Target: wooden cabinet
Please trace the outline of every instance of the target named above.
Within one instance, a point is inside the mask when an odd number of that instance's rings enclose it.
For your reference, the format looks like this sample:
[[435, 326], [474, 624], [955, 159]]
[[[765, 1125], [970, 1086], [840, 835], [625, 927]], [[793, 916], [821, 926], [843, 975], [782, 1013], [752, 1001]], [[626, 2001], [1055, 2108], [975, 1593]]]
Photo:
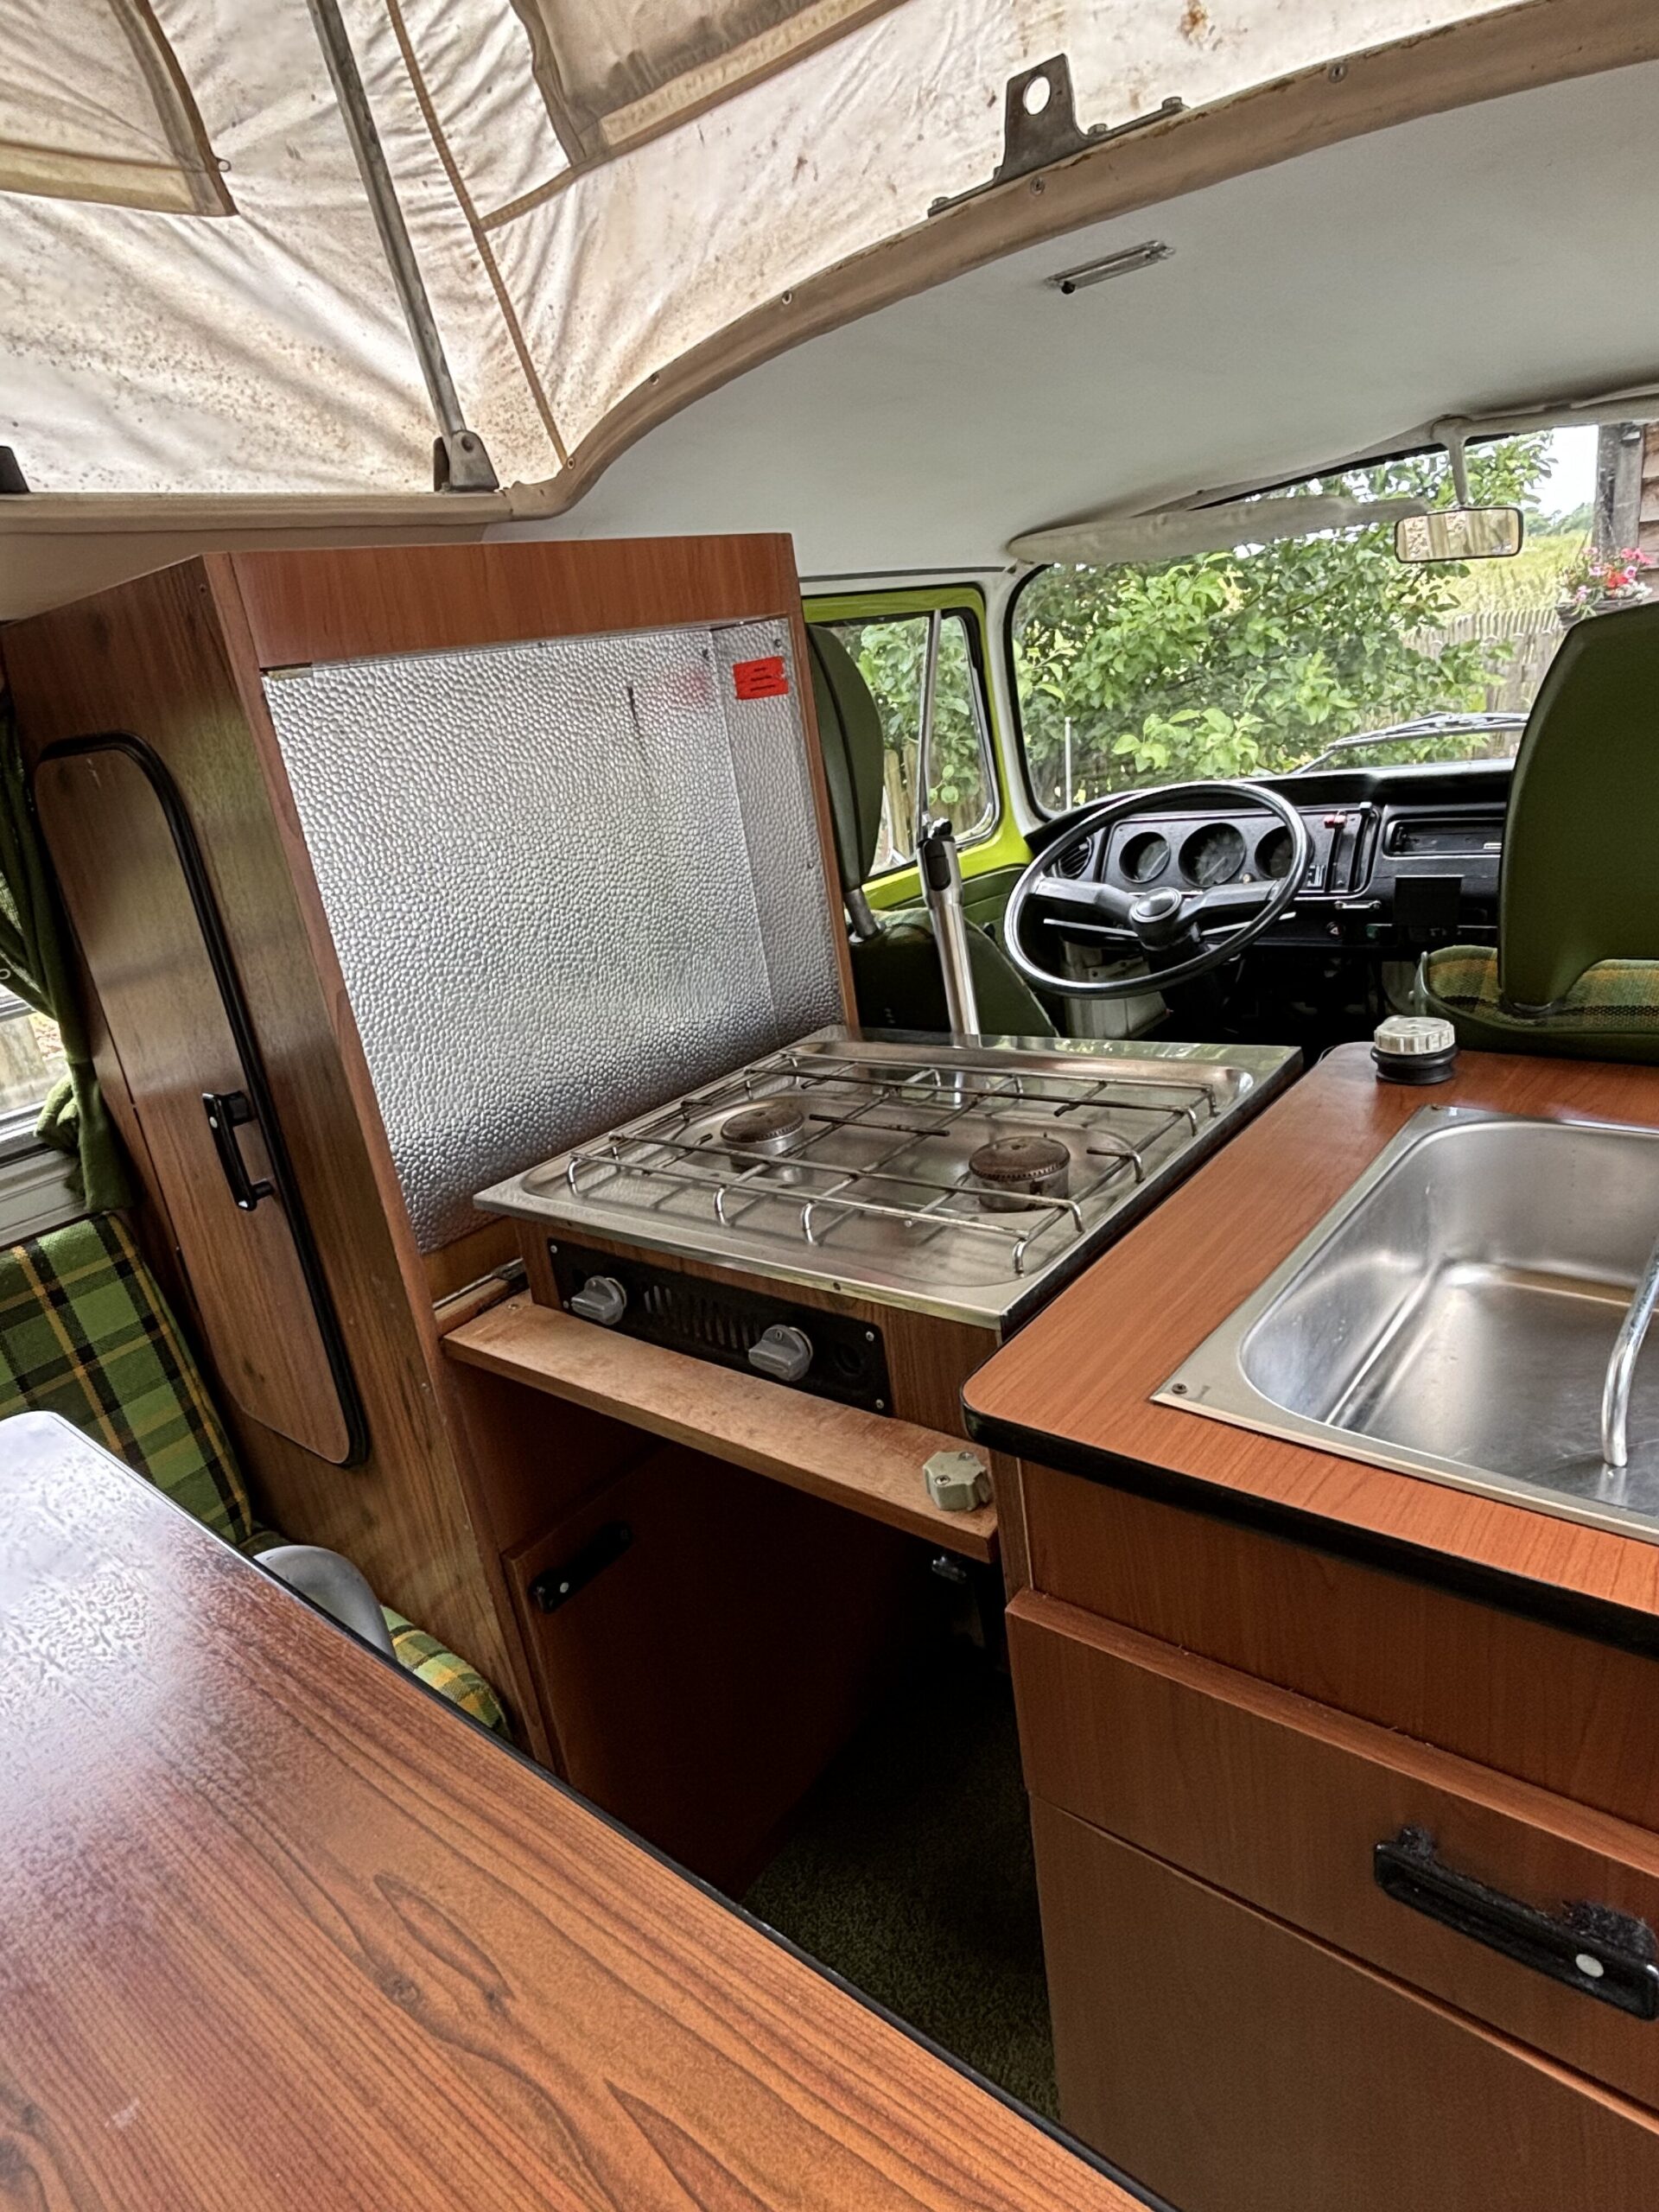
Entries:
[[[545, 1709], [556, 1728], [563, 1771], [575, 1787], [688, 1868], [731, 1894], [741, 1895], [776, 1845], [781, 1825], [850, 1732], [891, 1667], [925, 1573], [925, 1554], [906, 1536], [754, 1474], [677, 1446], [654, 1449], [511, 1555], [505, 1564]], [[561, 1603], [561, 1577], [578, 1585]]]
[[[785, 620], [805, 665], [798, 584], [786, 537], [369, 547], [205, 556], [10, 627], [3, 641], [6, 679], [99, 1017], [99, 1073], [144, 1187], [142, 1234], [169, 1262], [264, 1518], [293, 1539], [334, 1547], [355, 1560], [382, 1598], [478, 1666], [499, 1688], [531, 1749], [556, 1758], [558, 1727], [545, 1669], [527, 1647], [503, 1557], [545, 1531], [612, 1471], [603, 1442], [535, 1469], [528, 1501], [500, 1452], [476, 1448], [440, 1353], [434, 1298], [472, 1283], [512, 1255], [512, 1228], [488, 1223], [423, 1254], [418, 1248], [270, 706], [266, 679], [294, 667], [767, 618]], [[222, 1162], [201, 1101], [205, 1092], [247, 1093], [256, 1117], [229, 1130]], [[232, 1035], [200, 920], [212, 909], [247, 1033]], [[198, 884], [181, 875], [180, 848], [143, 757], [163, 780], [200, 863]], [[251, 1210], [236, 1205], [225, 1167], [280, 1186]], [[440, 711], [429, 737], [435, 753], [454, 741]], [[772, 1563], [779, 1585], [797, 1561], [791, 1551]], [[353, 762], [343, 741], [337, 772], [349, 785]]]
[[[1659, 1836], [1029, 1592], [1008, 1611], [1027, 1780], [1033, 1794], [1643, 2102], [1659, 2107], [1659, 2024], [1608, 2002], [1618, 1971], [1563, 1981], [1497, 1946], [1572, 1900], [1659, 1927]], [[1379, 1884], [1375, 1853], [1408, 1831], [1433, 1840], [1433, 1866], [1452, 1878], [1429, 1904], [1451, 1903], [1459, 1927], [1402, 1901]], [[1559, 1965], [1571, 1974], [1572, 1946], [1563, 1939]]]
[[1206, 1885], [1040, 1801], [1033, 1809], [1062, 2110], [1071, 2126], [1180, 2212], [1634, 2212], [1659, 2203], [1659, 2124], [1638, 2108]]
[[[1659, 2022], [1606, 2001], [1611, 1990], [1641, 2008], [1656, 1994], [1643, 1958], [1659, 1927], [1659, 1661], [1294, 1541], [1050, 1469], [1026, 1465], [1020, 1481], [1031, 1582], [1009, 1605], [1010, 1644], [1034, 1820], [1064, 2118], [1084, 2139], [1186, 2212], [1467, 2211], [1489, 2205], [1554, 2212], [1659, 2202]], [[1569, 1910], [1612, 1936], [1606, 1959], [1567, 1943]]]

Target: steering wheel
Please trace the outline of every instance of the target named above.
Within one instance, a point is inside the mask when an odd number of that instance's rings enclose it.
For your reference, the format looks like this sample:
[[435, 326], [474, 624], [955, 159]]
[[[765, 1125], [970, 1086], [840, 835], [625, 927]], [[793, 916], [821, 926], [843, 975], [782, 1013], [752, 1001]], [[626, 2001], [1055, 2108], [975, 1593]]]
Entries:
[[[1236, 780], [1185, 783], [1119, 795], [1091, 810], [1038, 854], [1021, 874], [1008, 899], [1003, 926], [1004, 950], [1022, 976], [1041, 989], [1075, 998], [1120, 1000], [1196, 981], [1235, 957], [1286, 912], [1302, 887], [1312, 848], [1304, 817], [1287, 800], [1264, 785]], [[1272, 814], [1288, 831], [1293, 843], [1289, 864], [1283, 876], [1263, 882], [1221, 884], [1201, 889], [1166, 886], [1135, 893], [1102, 881], [1065, 878], [1053, 872], [1055, 855], [1128, 818], [1147, 811], [1186, 810], [1193, 805]], [[1022, 939], [1027, 906], [1032, 901], [1048, 909], [1057, 927], [1076, 922], [1078, 936], [1141, 952], [1153, 973], [1087, 981], [1061, 977], [1033, 961]], [[1212, 941], [1203, 931], [1219, 924], [1233, 924]]]

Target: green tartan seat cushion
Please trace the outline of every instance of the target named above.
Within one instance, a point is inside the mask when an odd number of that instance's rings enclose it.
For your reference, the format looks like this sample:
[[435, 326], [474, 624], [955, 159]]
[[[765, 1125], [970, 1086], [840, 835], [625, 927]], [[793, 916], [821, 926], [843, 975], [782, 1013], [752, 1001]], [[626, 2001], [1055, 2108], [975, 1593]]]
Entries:
[[226, 1541], [239, 1547], [254, 1533], [249, 1498], [224, 1429], [157, 1287], [120, 1220], [105, 1213], [86, 1218], [0, 1252], [0, 1414], [32, 1409], [55, 1412], [85, 1431]]
[[1610, 959], [1591, 967], [1557, 1004], [1540, 1014], [1522, 1014], [1505, 1006], [1501, 995], [1497, 950], [1487, 947], [1450, 946], [1426, 953], [1420, 973], [1426, 1008], [1452, 1020], [1462, 1043], [1478, 1048], [1647, 1062], [1659, 1060], [1659, 962]]
[[[158, 1286], [118, 1217], [101, 1213], [0, 1251], [0, 1416], [27, 1410], [54, 1411], [89, 1434], [225, 1541], [241, 1549], [260, 1535], [230, 1441]], [[488, 1682], [466, 1662], [390, 1608], [382, 1607], [399, 1663], [497, 1732], [508, 1732], [500, 1705]]]
[[509, 1735], [505, 1717], [491, 1684], [470, 1665], [391, 1608], [381, 1607], [399, 1664], [471, 1716], [503, 1737]]

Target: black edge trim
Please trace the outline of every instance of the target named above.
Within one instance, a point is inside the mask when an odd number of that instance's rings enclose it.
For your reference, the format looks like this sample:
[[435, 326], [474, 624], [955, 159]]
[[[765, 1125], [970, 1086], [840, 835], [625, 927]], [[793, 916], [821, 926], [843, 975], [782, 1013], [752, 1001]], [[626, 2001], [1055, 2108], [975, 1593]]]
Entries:
[[963, 1405], [968, 1434], [976, 1441], [1020, 1459], [1381, 1571], [1643, 1656], [1659, 1657], [1659, 1616], [1460, 1559], [1381, 1533], [1361, 1530], [1300, 1508], [1224, 1488], [1192, 1476], [978, 1413], [963, 1396]]
[[346, 1347], [295, 1176], [210, 878], [181, 794], [166, 766], [144, 741], [127, 732], [111, 732], [55, 742], [44, 748], [29, 779], [29, 800], [37, 806], [35, 786], [41, 769], [50, 762], [114, 751], [137, 765], [154, 791], [170, 834], [270, 1160], [276, 1194], [288, 1223], [347, 1430], [346, 1467], [359, 1464], [370, 1450], [367, 1425]]

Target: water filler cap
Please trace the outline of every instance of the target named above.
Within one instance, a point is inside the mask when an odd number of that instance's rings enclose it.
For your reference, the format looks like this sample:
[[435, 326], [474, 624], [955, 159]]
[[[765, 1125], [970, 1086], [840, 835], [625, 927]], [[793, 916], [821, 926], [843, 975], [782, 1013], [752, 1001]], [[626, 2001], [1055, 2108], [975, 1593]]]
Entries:
[[1442, 1018], [1424, 1016], [1391, 1016], [1378, 1026], [1373, 1037], [1376, 1052], [1395, 1057], [1421, 1057], [1443, 1053], [1455, 1048], [1456, 1036], [1452, 1023]]
[[1459, 1051], [1454, 1025], [1443, 1018], [1427, 1016], [1392, 1016], [1378, 1026], [1374, 1033], [1372, 1057], [1379, 1080], [1413, 1084], [1435, 1084], [1448, 1079], [1454, 1072]]

